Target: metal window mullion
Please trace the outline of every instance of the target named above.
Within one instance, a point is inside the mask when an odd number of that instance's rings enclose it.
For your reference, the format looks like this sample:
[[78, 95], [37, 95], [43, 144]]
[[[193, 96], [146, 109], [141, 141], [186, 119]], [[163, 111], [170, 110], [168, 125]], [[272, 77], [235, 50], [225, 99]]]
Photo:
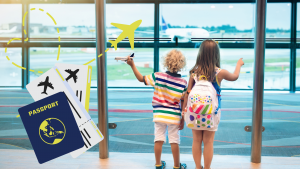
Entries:
[[[159, 38], [159, 22], [160, 24], [159, 19], [160, 19], [159, 16], [159, 4], [158, 0], [156, 0], [155, 2], [154, 9], [155, 7], [154, 12], [154, 38]], [[159, 41], [154, 41], [154, 72], [158, 72], [159, 70]]]
[[261, 163], [262, 136], [262, 132], [263, 112], [263, 106], [264, 84], [264, 74], [265, 52], [265, 40], [266, 18], [266, 10], [267, 0], [256, 0], [256, 20], [255, 43], [255, 57], [254, 76], [253, 89], [252, 124], [251, 149], [251, 162], [256, 163]]
[[[27, 45], [29, 43], [24, 41], [28, 36], [28, 33], [26, 34], [24, 33], [24, 29], [26, 29], [29, 33], [28, 29], [29, 21], [29, 17], [28, 15], [25, 19], [24, 28], [22, 24], [22, 67], [24, 67], [27, 69], [22, 69], [22, 88], [25, 88], [26, 86], [29, 82], [29, 49]], [[22, 17], [20, 18], [24, 18], [23, 17], [28, 10], [29, 9], [29, 5], [26, 0], [22, 4]]]
[[290, 92], [295, 92], [296, 88], [296, 48], [297, 24], [297, 0], [293, 0], [291, 7], [291, 41], [290, 58]]
[[[97, 36], [96, 43], [97, 55], [95, 56], [97, 60], [97, 82], [98, 110], [98, 126], [104, 137], [104, 138], [99, 144], [99, 156], [101, 159], [105, 159], [109, 157], [109, 139], [108, 122], [108, 118], [107, 85], [107, 53], [105, 52], [106, 48], [106, 28], [105, 24], [106, 8], [106, 0], [96, 0], [95, 2], [96, 16], [96, 38]], [[100, 57], [96, 57], [100, 54], [104, 54]]]

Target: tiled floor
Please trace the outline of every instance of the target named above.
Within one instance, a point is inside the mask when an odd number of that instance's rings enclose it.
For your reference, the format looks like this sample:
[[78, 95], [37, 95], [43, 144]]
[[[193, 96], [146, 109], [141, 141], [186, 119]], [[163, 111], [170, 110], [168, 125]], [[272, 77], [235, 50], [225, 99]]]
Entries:
[[[53, 160], [48, 162], [44, 164], [39, 164], [34, 154], [33, 150], [18, 150], [0, 149], [0, 169], [13, 168], [30, 168], [63, 169], [67, 168], [74, 169], [88, 168], [90, 169], [94, 168], [101, 169], [154, 169], [154, 154], [150, 153], [110, 153], [110, 158], [106, 159], [98, 159], [99, 155], [98, 152], [89, 152], [85, 153], [76, 159], [73, 159], [70, 155], [66, 155]], [[214, 169], [300, 169], [300, 157], [274, 157], [262, 156], [262, 164], [255, 164], [250, 162], [250, 157], [248, 156], [215, 155], [213, 161], [211, 168]], [[185, 154], [181, 156], [181, 161], [187, 163], [189, 169], [194, 169], [195, 167], [192, 156], [191, 154]], [[171, 169], [173, 165], [172, 156], [171, 154], [163, 154], [161, 158], [167, 162], [167, 169]]]

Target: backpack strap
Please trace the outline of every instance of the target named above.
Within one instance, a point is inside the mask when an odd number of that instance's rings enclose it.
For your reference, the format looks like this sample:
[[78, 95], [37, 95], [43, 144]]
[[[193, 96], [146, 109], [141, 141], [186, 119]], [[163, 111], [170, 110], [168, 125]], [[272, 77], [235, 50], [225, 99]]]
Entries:
[[203, 78], [207, 81], [208, 80], [206, 76], [204, 75], [199, 76], [201, 77], [197, 77], [197, 75], [193, 73], [192, 75], [194, 80], [196, 81], [194, 82], [197, 82], [201, 79]]
[[220, 84], [219, 84], [217, 76], [222, 69], [218, 68], [215, 68], [215, 79], [218, 85], [220, 86]]

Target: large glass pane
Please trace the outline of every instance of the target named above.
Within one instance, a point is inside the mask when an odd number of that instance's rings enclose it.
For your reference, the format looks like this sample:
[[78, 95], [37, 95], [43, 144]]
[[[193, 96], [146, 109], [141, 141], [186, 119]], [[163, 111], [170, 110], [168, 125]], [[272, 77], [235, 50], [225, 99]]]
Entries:
[[299, 142], [300, 134], [299, 130], [300, 126], [300, 115], [299, 117], [300, 109], [299, 102], [300, 98], [300, 94], [290, 93], [264, 93], [264, 99], [263, 126], [265, 127], [265, 131], [262, 134], [262, 155], [267, 156], [277, 156], [298, 157], [300, 153], [300, 140]]
[[[62, 41], [85, 40], [95, 40], [95, 5], [93, 4], [30, 4], [30, 9], [35, 8], [35, 10], [30, 11], [30, 33], [31, 41], [58, 41], [58, 36], [60, 36]], [[56, 26], [53, 20], [45, 13], [49, 13], [53, 17], [57, 24]], [[57, 32], [57, 28], [59, 28], [59, 33]], [[38, 9], [44, 10], [43, 12]]]
[[[230, 72], [234, 72], [236, 65], [237, 62], [239, 58], [244, 58], [245, 65], [241, 68], [241, 73], [238, 80], [234, 82], [224, 81], [222, 83], [222, 88], [229, 89], [252, 89], [253, 87], [253, 79], [254, 57], [254, 50], [252, 49], [220, 49], [221, 64], [221, 68], [230, 71]], [[176, 50], [180, 50], [185, 56], [187, 60], [187, 64], [185, 70], [181, 73], [186, 80], [188, 81], [189, 77], [189, 72], [194, 65], [195, 65], [198, 52], [199, 48], [190, 48], [192, 49], [184, 48], [179, 48]], [[171, 49], [164, 48], [160, 48], [160, 56], [162, 57], [166, 55]], [[162, 61], [160, 61], [160, 62], [160, 71], [167, 71], [163, 68]]]
[[117, 51], [113, 50], [110, 50], [107, 54], [107, 82], [109, 87], [145, 87], [145, 83], [140, 83], [136, 78], [130, 66], [128, 65], [124, 62], [115, 60], [115, 57], [125, 57], [129, 55], [130, 53], [134, 53], [135, 56], [134, 61], [137, 68], [143, 76], [144, 75], [148, 75], [152, 73], [153, 73], [154, 64], [153, 63], [154, 50], [151, 48], [134, 48], [136, 49], [132, 50], [129, 48], [125, 48]]
[[180, 42], [187, 42], [191, 41], [191, 38], [234, 38], [230, 41], [237, 42], [245, 42], [238, 39], [241, 38], [253, 38], [254, 16], [255, 7], [253, 3], [237, 4], [171, 4], [167, 4], [161, 4], [160, 7], [161, 11], [160, 22], [160, 37], [164, 37], [171, 38], [173, 41], [176, 36]]
[[[0, 86], [21, 86], [22, 76], [22, 69], [19, 68], [12, 64], [12, 62], [20, 66], [22, 66], [22, 54], [21, 56], [22, 51], [21, 48], [9, 48], [7, 49], [7, 53], [5, 53], [5, 48], [0, 48], [0, 67], [1, 77]], [[9, 56], [7, 57], [11, 60], [8, 60], [6, 56]]]
[[[111, 40], [115, 39], [124, 31], [110, 24], [112, 23], [116, 23], [129, 25], [138, 20], [142, 20], [142, 22], [135, 32], [135, 38], [153, 38], [154, 36], [154, 4], [107, 4], [106, 7], [106, 22], [107, 30], [106, 28], [107, 38]], [[141, 42], [145, 40], [146, 39], [136, 39], [135, 42]], [[146, 41], [144, 42], [153, 42], [153, 40], [149, 41], [150, 40]]]
[[[124, 62], [115, 60], [115, 57], [126, 57], [131, 53], [135, 53], [135, 63], [140, 72], [144, 75], [147, 75], [153, 73], [153, 49], [149, 48], [135, 48], [133, 51], [129, 48], [122, 48], [117, 51], [112, 49], [107, 52], [107, 78], [109, 87], [144, 87], [145, 85], [137, 81], [135, 76], [130, 67]], [[40, 74], [36, 72], [39, 71], [45, 72], [55, 65], [55, 63], [81, 64], [81, 65], [95, 58], [96, 58], [96, 48], [61, 48], [59, 61], [57, 61], [57, 48], [30, 48], [30, 68], [37, 71], [33, 72], [30, 72], [30, 81], [32, 81], [40, 75]], [[92, 66], [92, 80], [91, 86], [96, 88], [97, 84], [97, 70], [96, 63], [95, 61], [89, 64]]]
[[296, 57], [297, 55], [296, 60], [296, 90], [300, 90], [300, 49], [297, 49], [296, 52]]
[[[253, 80], [254, 58], [254, 49], [220, 49], [221, 63], [221, 68], [229, 71], [234, 72], [237, 60], [242, 57], [245, 63], [241, 70], [241, 73], [238, 80], [234, 82], [224, 81], [222, 83], [222, 88], [229, 89], [253, 89]], [[290, 49], [266, 49], [265, 54], [265, 78], [264, 89], [289, 89], [289, 70], [290, 66], [289, 62], [290, 58]], [[183, 52], [187, 59], [186, 69], [181, 73], [188, 81], [189, 71], [195, 64], [198, 52], [198, 48], [192, 48], [190, 49], [184, 48], [177, 49]], [[160, 56], [165, 56], [170, 49], [164, 48], [160, 48]], [[161, 60], [160, 63], [160, 71], [166, 71], [163, 67]]]
[[[30, 69], [32, 69], [36, 71], [34, 72], [30, 72], [30, 81], [32, 81], [40, 75], [37, 71], [40, 71], [45, 72], [51, 68], [57, 63], [77, 64], [80, 65], [84, 64], [95, 58], [96, 58], [96, 49], [94, 48], [61, 48], [60, 51], [59, 61], [57, 61], [57, 56], [58, 48], [30, 48]], [[92, 78], [91, 83], [92, 87], [97, 85], [96, 75], [97, 73], [96, 63], [95, 61], [89, 64], [92, 66]]]
[[0, 112], [0, 149], [7, 149], [32, 150], [32, 147], [26, 131], [22, 122], [21, 118], [16, 118], [17, 115], [19, 115], [18, 110], [19, 108], [34, 102], [34, 101], [26, 89], [10, 90], [6, 90], [0, 89], [1, 96], [0, 101], [1, 101]]
[[17, 37], [20, 38], [22, 35], [22, 5], [20, 4], [0, 4], [0, 17], [1, 15], [0, 24], [0, 41], [9, 41], [9, 39]]
[[[286, 38], [290, 38], [291, 27], [291, 3], [268, 3], [267, 5], [267, 9], [266, 28], [266, 34], [267, 42], [291, 42], [289, 41], [291, 40]], [[280, 39], [277, 38], [282, 38]]]
[[266, 89], [289, 89], [290, 69], [290, 49], [266, 49], [265, 52], [265, 67], [264, 88]]

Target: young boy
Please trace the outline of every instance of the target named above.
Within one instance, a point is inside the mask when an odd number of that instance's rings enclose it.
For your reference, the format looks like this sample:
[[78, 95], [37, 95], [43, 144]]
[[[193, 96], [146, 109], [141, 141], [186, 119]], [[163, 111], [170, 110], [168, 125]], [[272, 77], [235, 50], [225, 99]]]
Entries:
[[185, 81], [178, 72], [182, 70], [185, 66], [186, 62], [185, 58], [181, 52], [177, 50], [172, 50], [164, 57], [164, 61], [163, 65], [169, 71], [165, 72], [157, 72], [146, 76], [142, 76], [135, 66], [133, 59], [128, 57], [127, 64], [130, 65], [136, 77], [140, 82], [144, 82], [146, 86], [149, 85], [153, 86], [155, 90], [152, 103], [153, 107], [153, 122], [155, 122], [155, 137], [154, 141], [155, 143], [154, 148], [156, 163], [156, 169], [164, 169], [166, 165], [165, 161], [161, 161], [161, 156], [163, 143], [166, 142], [166, 131], [168, 128], [168, 136], [174, 160], [174, 169], [186, 169], [186, 164], [180, 163], [180, 149], [179, 151], [180, 137], [179, 127], [181, 119], [180, 100], [186, 91], [187, 85], [186, 79]]

